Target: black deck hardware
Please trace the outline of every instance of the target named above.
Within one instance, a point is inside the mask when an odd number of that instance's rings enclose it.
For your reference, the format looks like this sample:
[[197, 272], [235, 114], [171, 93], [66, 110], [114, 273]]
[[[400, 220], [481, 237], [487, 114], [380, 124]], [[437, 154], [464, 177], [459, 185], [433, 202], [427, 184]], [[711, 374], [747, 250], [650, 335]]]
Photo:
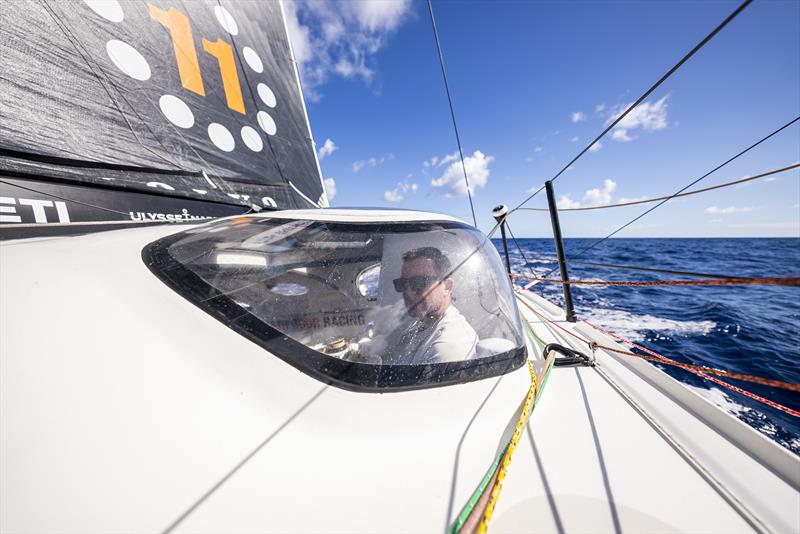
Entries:
[[564, 355], [564, 357], [556, 358], [553, 363], [556, 366], [582, 365], [591, 366], [595, 366], [595, 360], [578, 351], [558, 344], [552, 343], [545, 346], [543, 353], [545, 359], [550, 352], [551, 351], [555, 351]]

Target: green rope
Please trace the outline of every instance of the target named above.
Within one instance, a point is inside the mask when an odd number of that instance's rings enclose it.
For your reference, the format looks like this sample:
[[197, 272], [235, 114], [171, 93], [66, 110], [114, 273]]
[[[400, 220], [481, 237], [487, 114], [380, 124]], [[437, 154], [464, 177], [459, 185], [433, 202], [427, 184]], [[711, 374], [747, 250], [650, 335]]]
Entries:
[[546, 345], [534, 332], [527, 322], [528, 321], [524, 321], [524, 326], [527, 332], [532, 339], [533, 340], [539, 345], [540, 349], [544, 349], [545, 345]]
[[[495, 459], [485, 474], [483, 478], [473, 492], [449, 530], [449, 534], [457, 534], [461, 530], [485, 491], [489, 483], [492, 479], [500, 466], [502, 459], [505, 455], [511, 440], [510, 438], [509, 441]], [[536, 401], [539, 399], [549, 378], [553, 366], [552, 361], [546, 370], [541, 383], [537, 389], [536, 397]], [[540, 350], [544, 350], [545, 344], [533, 331], [527, 322], [523, 322], [525, 328], [531, 339], [538, 344]], [[533, 412], [539, 402], [535, 402], [531, 412]]]
[[479, 484], [474, 491], [450, 529], [450, 534], [457, 534], [465, 524], [485, 490], [499, 468], [502, 458], [504, 457], [510, 443], [510, 439], [503, 450], [499, 453]]

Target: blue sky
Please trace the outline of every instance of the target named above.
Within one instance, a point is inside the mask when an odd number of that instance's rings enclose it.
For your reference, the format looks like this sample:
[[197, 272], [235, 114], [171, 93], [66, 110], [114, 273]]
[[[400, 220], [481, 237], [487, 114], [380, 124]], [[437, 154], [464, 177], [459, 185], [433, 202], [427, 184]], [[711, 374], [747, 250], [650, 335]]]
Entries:
[[[602, 130], [611, 116], [632, 102], [733, 10], [739, 2], [465, 2], [433, 1], [480, 228], [491, 228], [490, 209], [500, 203], [515, 205], [550, 178]], [[333, 206], [369, 206], [434, 210], [472, 221], [460, 166], [451, 156], [458, 152], [425, 2], [336, 2], [298, 1], [287, 5], [288, 25], [301, 70], [312, 129], [320, 152], [323, 175], [331, 189]], [[586, 154], [554, 183], [561, 206], [585, 206], [672, 193], [800, 114], [800, 1], [755, 1], [653, 94], [627, 125], [602, 139], [600, 149]], [[796, 169], [770, 178], [667, 203], [619, 235], [623, 236], [800, 236], [800, 172]], [[697, 188], [753, 175], [800, 161], [800, 124], [796, 124], [703, 181]], [[562, 229], [566, 237], [603, 236], [649, 207], [644, 206], [561, 214]], [[547, 213], [516, 212], [509, 223], [517, 236], [546, 237], [551, 234]], [[544, 207], [543, 192], [527, 205]]]

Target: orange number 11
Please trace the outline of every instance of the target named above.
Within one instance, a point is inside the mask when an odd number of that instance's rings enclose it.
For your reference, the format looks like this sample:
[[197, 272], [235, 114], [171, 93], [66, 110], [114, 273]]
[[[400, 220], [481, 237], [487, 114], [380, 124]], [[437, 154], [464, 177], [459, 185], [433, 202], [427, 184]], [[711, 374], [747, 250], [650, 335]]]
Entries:
[[[202, 96], [206, 96], [190, 24], [188, 17], [173, 7], [166, 11], [148, 3], [150, 16], [170, 31], [173, 47], [181, 81], [183, 87]], [[219, 65], [224, 90], [228, 107], [244, 115], [245, 109], [238, 75], [231, 45], [220, 39], [214, 42], [202, 39], [204, 50], [216, 59]]]
[[167, 12], [155, 6], [148, 4], [151, 17], [168, 29], [171, 34], [172, 42], [181, 80], [183, 87], [205, 97], [205, 92], [190, 25], [188, 17], [173, 7]]
[[212, 43], [204, 38], [202, 42], [205, 51], [216, 58], [218, 62], [222, 79], [228, 107], [245, 115], [245, 109], [242, 94], [231, 45], [220, 39]]

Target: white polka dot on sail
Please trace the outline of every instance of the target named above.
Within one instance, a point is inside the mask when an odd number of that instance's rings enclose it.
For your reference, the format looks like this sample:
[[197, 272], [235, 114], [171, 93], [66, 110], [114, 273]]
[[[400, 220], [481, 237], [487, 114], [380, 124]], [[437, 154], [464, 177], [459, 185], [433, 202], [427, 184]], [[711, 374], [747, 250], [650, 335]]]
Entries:
[[214, 12], [216, 17], [221, 26], [230, 34], [234, 36], [238, 34], [238, 26], [235, 20], [228, 10], [221, 6], [214, 6]]
[[249, 67], [254, 71], [258, 73], [263, 73], [263, 63], [258, 55], [252, 48], [245, 46], [242, 51], [245, 60]]
[[106, 45], [107, 54], [116, 67], [125, 74], [135, 79], [142, 81], [148, 80], [152, 74], [148, 63], [144, 57], [134, 48], [130, 45], [120, 40], [109, 40]]
[[261, 99], [268, 107], [273, 108], [276, 106], [276, 98], [273, 92], [267, 85], [263, 83], [259, 83], [257, 86], [257, 91]]
[[257, 120], [259, 125], [267, 134], [271, 135], [275, 135], [277, 130], [276, 124], [270, 115], [263, 111], [259, 111], [257, 114]]
[[241, 136], [243, 141], [248, 148], [255, 152], [260, 152], [263, 147], [263, 142], [260, 136], [257, 131], [253, 128], [249, 126], [244, 126], [241, 130]]
[[159, 101], [159, 106], [162, 112], [169, 121], [178, 127], [186, 129], [191, 128], [194, 124], [195, 119], [192, 110], [180, 98], [168, 94], [162, 96]]
[[208, 134], [210, 139], [216, 147], [225, 152], [231, 152], [235, 147], [235, 141], [232, 135], [226, 127], [218, 123], [213, 123], [208, 126]]
[[120, 3], [116, 0], [83, 0], [88, 7], [97, 14], [105, 19], [116, 23], [121, 22], [124, 18], [124, 13]]
[[169, 185], [162, 182], [153, 181], [146, 184], [148, 187], [155, 188], [161, 188], [169, 191], [173, 191], [176, 189], [175, 188]]

